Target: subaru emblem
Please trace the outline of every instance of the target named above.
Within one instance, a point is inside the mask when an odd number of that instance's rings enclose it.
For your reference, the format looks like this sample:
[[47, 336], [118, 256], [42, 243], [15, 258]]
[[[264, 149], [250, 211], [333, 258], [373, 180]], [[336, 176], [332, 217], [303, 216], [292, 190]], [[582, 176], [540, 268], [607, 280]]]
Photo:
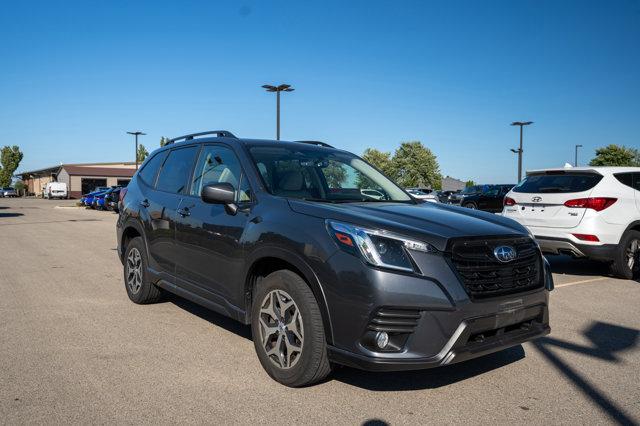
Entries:
[[536, 196], [531, 199], [533, 203], [534, 202], [541, 202], [542, 200], [542, 198], [538, 196]]
[[497, 260], [501, 262], [506, 263], [512, 261], [517, 258], [516, 251], [513, 247], [509, 246], [499, 246], [494, 249], [494, 255]]

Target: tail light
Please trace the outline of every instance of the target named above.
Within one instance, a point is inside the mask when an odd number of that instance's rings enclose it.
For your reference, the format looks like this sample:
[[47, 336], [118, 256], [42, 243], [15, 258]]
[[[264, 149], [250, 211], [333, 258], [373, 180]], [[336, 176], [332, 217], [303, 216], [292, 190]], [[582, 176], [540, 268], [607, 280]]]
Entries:
[[599, 197], [593, 198], [584, 198], [569, 200], [564, 203], [565, 206], [571, 208], [581, 208], [592, 209], [597, 211], [601, 211], [609, 207], [614, 204], [617, 200], [617, 198]]
[[517, 202], [513, 199], [509, 197], [505, 197], [503, 201], [503, 205], [506, 206], [512, 206], [517, 204]]
[[600, 241], [598, 237], [596, 235], [584, 234], [571, 234], [574, 236], [578, 239], [584, 241], [594, 242], [598, 242]]
[[125, 187], [126, 188], [122, 188], [119, 194], [119, 201], [122, 202], [123, 202], [125, 196], [127, 192], [127, 188]]

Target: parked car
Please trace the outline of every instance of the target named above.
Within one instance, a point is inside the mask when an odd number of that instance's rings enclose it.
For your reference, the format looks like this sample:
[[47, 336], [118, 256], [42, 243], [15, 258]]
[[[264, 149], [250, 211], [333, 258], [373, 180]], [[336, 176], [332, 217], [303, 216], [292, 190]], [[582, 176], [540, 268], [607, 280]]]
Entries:
[[122, 187], [116, 187], [105, 197], [105, 201], [106, 207], [107, 209], [116, 212], [120, 211], [119, 210], [119, 202], [120, 192], [122, 191]]
[[445, 191], [437, 191], [436, 195], [437, 195], [440, 202], [443, 203], [450, 203], [450, 198], [452, 194], [459, 193], [460, 191], [447, 190]]
[[528, 227], [544, 252], [552, 254], [568, 254], [575, 257], [588, 258], [609, 262], [615, 276], [629, 280], [640, 273], [640, 167], [580, 167], [580, 168], [535, 170], [527, 173], [527, 177], [508, 193], [504, 202], [503, 216], [511, 218]]
[[[420, 203], [362, 159], [324, 144], [240, 139], [223, 130], [182, 136], [151, 154], [129, 183], [117, 222], [117, 249], [122, 261], [126, 293], [133, 302], [141, 304], [158, 301], [167, 290], [251, 326], [254, 344], [260, 363], [272, 378], [290, 387], [315, 383], [330, 373], [333, 363], [373, 370], [402, 370], [435, 367], [466, 360], [515, 345], [549, 333], [548, 292], [554, 287], [548, 265], [525, 227], [505, 217], [434, 203]], [[384, 193], [380, 201], [359, 193], [362, 183]], [[336, 177], [336, 168], [345, 171]]]
[[5, 187], [0, 190], [1, 194], [2, 192], [2, 197], [8, 197], [6, 198], [12, 197], [10, 198], [17, 197], [17, 193], [15, 189], [11, 187]]
[[417, 199], [429, 202], [438, 203], [439, 201], [437, 195], [430, 193], [426, 193], [420, 190], [414, 188], [410, 188], [405, 190], [413, 197]]
[[63, 199], [67, 198], [68, 196], [67, 184], [64, 182], [48, 182], [45, 187], [43, 191], [43, 198], [52, 199], [56, 198]]
[[95, 189], [89, 193], [82, 196], [80, 202], [81, 204], [86, 206], [88, 207], [92, 207], [95, 195], [99, 194], [111, 188], [109, 187], [96, 187], [96, 189]]
[[460, 205], [462, 200], [465, 196], [474, 195], [482, 191], [482, 185], [472, 185], [474, 186], [465, 187], [462, 191], [454, 193], [450, 195], [448, 200], [450, 204]]
[[463, 192], [460, 201], [461, 206], [466, 208], [475, 209], [496, 213], [502, 211], [504, 197], [514, 185], [483, 185], [471, 187], [468, 193]]

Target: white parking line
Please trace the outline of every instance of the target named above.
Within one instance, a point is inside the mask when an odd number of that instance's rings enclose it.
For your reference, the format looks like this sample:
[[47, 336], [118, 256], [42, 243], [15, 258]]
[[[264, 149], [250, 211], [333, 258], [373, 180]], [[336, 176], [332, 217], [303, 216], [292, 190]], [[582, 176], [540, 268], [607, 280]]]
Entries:
[[608, 277], [598, 277], [600, 278], [595, 278], [583, 280], [572, 282], [561, 284], [555, 285], [555, 288], [557, 288], [575, 285], [580, 284], [584, 284], [608, 279]]

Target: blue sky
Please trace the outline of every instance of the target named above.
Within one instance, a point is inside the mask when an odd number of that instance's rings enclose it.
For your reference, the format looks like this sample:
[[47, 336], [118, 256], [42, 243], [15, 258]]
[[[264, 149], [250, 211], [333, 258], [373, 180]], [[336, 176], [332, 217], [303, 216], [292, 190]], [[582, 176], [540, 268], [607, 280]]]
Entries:
[[290, 83], [297, 91], [282, 96], [282, 139], [318, 139], [360, 154], [368, 147], [391, 151], [405, 140], [420, 140], [437, 155], [443, 174], [487, 183], [516, 182], [516, 157], [508, 149], [516, 146], [519, 132], [508, 124], [516, 119], [536, 122], [525, 131], [525, 169], [558, 166], [573, 160], [574, 144], [582, 143], [581, 159], [588, 162], [597, 147], [611, 142], [640, 148], [640, 0], [591, 1], [487, 1], [483, 2], [325, 1], [188, 1], [60, 1], [34, 2], [26, 1], [4, 3], [0, 19], [0, 145], [18, 144], [26, 155], [19, 170], [28, 170], [60, 163], [133, 160], [133, 142], [125, 131], [139, 129], [149, 134], [141, 140], [149, 148], [157, 148], [160, 137], [221, 128], [244, 137], [275, 138], [275, 97], [259, 88], [264, 83]]

